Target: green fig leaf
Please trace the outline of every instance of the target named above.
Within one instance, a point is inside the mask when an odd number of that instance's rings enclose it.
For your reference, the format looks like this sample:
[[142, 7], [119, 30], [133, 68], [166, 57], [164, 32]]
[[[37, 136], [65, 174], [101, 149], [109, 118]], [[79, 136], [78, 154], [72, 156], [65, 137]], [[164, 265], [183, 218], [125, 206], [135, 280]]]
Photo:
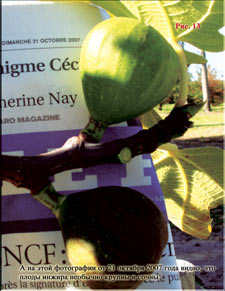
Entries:
[[223, 26], [223, 1], [219, 0], [205, 1], [198, 1], [192, 0], [188, 1], [182, 0], [176, 1], [121, 1], [137, 18], [143, 20], [148, 25], [150, 25], [157, 29], [163, 36], [169, 40], [175, 38], [177, 42], [182, 41], [187, 42], [203, 50], [218, 52], [223, 50], [223, 35], [217, 31]]
[[[200, 23], [200, 29], [195, 29], [188, 33], [182, 33], [177, 37], [178, 41], [182, 41], [187, 42], [193, 45], [202, 50], [206, 51], [215, 52], [219, 52], [224, 50], [224, 36], [217, 31], [224, 26], [223, 16], [224, 12], [224, 0], [214, 0], [212, 1], [182, 1], [185, 2], [193, 2], [194, 8], [192, 11], [193, 16], [191, 16], [193, 23]], [[206, 13], [198, 20], [194, 22], [195, 18], [194, 16], [197, 12], [201, 16], [199, 12], [202, 11], [204, 6], [209, 6], [207, 12], [205, 7]]]
[[184, 50], [185, 55], [187, 60], [187, 63], [188, 65], [193, 64], [203, 64], [207, 63], [207, 60], [203, 57], [200, 55]]
[[212, 220], [210, 217], [210, 209], [215, 208], [219, 205], [223, 204], [225, 196], [223, 186], [223, 156], [224, 152], [222, 149], [214, 147], [195, 148], [183, 149], [179, 150], [176, 145], [170, 143], [162, 146], [152, 154], [153, 161], [165, 199], [168, 216], [170, 221], [184, 232], [201, 239], [208, 239], [212, 229], [211, 224]]

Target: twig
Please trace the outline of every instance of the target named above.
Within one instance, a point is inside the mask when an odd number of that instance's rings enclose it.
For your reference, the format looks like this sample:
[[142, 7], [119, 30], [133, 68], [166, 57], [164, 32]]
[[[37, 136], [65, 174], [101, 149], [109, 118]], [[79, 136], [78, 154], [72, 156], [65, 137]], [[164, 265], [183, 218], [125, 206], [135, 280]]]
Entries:
[[168, 142], [173, 138], [184, 133], [192, 123], [188, 120], [192, 115], [187, 111], [185, 106], [180, 108], [175, 108], [165, 120], [161, 120], [158, 124], [147, 130], [141, 130], [136, 134], [124, 139], [119, 139], [106, 143], [92, 143], [88, 142], [88, 137], [82, 133], [67, 140], [63, 146], [53, 151], [36, 156], [12, 156], [2, 155], [0, 158], [1, 167], [0, 174], [0, 178], [13, 184], [18, 187], [23, 187], [29, 189], [33, 194], [38, 192], [47, 185], [49, 184], [49, 177], [66, 170], [78, 168], [86, 168], [91, 166], [109, 163], [121, 163], [121, 158], [120, 153], [124, 148], [128, 148], [130, 152], [131, 158], [141, 154], [150, 153], [154, 152], [160, 144]]

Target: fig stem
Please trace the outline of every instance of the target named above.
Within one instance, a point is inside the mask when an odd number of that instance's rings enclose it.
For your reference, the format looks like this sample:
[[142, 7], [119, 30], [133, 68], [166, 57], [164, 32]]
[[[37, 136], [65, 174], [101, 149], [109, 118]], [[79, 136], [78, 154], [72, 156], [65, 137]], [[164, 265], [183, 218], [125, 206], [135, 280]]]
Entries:
[[32, 195], [32, 197], [39, 201], [42, 204], [48, 208], [57, 216], [58, 210], [60, 203], [67, 197], [64, 195], [60, 194], [57, 192], [56, 191], [51, 183], [45, 187], [39, 192], [34, 195]]
[[85, 141], [92, 142], [99, 142], [102, 138], [106, 129], [108, 126], [108, 124], [98, 121], [97, 121], [91, 117], [90, 118], [88, 124], [86, 125], [84, 129], [81, 130], [81, 135], [82, 133], [84, 137], [85, 135]]

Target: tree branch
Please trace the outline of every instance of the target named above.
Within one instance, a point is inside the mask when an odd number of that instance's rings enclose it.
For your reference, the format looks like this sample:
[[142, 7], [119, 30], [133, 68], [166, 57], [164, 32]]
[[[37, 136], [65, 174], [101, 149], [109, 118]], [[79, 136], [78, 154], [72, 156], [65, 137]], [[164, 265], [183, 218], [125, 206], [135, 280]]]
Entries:
[[178, 135], [182, 135], [192, 123], [188, 119], [192, 116], [185, 107], [175, 108], [165, 120], [162, 120], [150, 129], [140, 131], [136, 134], [124, 139], [118, 139], [111, 142], [103, 143], [92, 143], [88, 142], [88, 137], [82, 133], [67, 140], [63, 146], [53, 151], [36, 156], [13, 156], [1, 155], [0, 160], [1, 164], [0, 179], [11, 183], [18, 187], [23, 187], [31, 190], [31, 193], [38, 193], [44, 187], [49, 184], [49, 177], [66, 170], [78, 168], [86, 168], [91, 166], [109, 163], [120, 163], [119, 154], [125, 148], [129, 148], [132, 157], [142, 154], [154, 152], [158, 146], [169, 141]]

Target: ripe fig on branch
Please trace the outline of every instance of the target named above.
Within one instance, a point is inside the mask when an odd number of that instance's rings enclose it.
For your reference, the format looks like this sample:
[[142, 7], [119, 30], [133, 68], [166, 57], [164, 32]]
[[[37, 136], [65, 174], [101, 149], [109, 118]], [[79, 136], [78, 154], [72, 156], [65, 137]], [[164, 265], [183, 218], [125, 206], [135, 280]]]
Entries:
[[142, 114], [153, 108], [163, 100], [168, 94], [177, 80], [180, 72], [180, 66], [178, 57], [172, 46], [168, 42], [158, 31], [151, 27], [136, 19], [123, 17], [115, 17], [97, 24], [87, 35], [83, 43], [80, 59], [80, 71], [84, 94], [86, 103], [91, 116], [90, 122], [84, 131], [88, 134], [92, 135], [95, 139], [100, 140], [105, 128], [109, 125], [129, 120]]
[[[107, 186], [84, 191], [65, 196], [47, 189], [32, 196], [51, 209], [58, 219], [61, 228], [66, 248], [68, 259], [72, 266], [83, 267], [83, 266], [92, 267], [87, 271], [82, 273], [89, 275], [102, 275], [103, 277], [108, 274], [121, 275], [139, 275], [136, 271], [128, 272], [121, 272], [116, 268], [119, 266], [130, 266], [137, 265], [142, 266], [158, 264], [160, 260], [168, 239], [167, 222], [164, 215], [154, 202], [144, 195], [137, 191], [127, 187], [111, 186]], [[106, 279], [101, 280], [87, 280], [86, 283], [91, 289], [134, 289], [143, 282], [140, 280], [118, 280], [114, 282], [110, 282]], [[151, 274], [151, 272], [147, 271], [140, 274]], [[108, 266], [115, 266], [114, 270], [108, 268]], [[101, 270], [103, 265], [106, 270]]]

